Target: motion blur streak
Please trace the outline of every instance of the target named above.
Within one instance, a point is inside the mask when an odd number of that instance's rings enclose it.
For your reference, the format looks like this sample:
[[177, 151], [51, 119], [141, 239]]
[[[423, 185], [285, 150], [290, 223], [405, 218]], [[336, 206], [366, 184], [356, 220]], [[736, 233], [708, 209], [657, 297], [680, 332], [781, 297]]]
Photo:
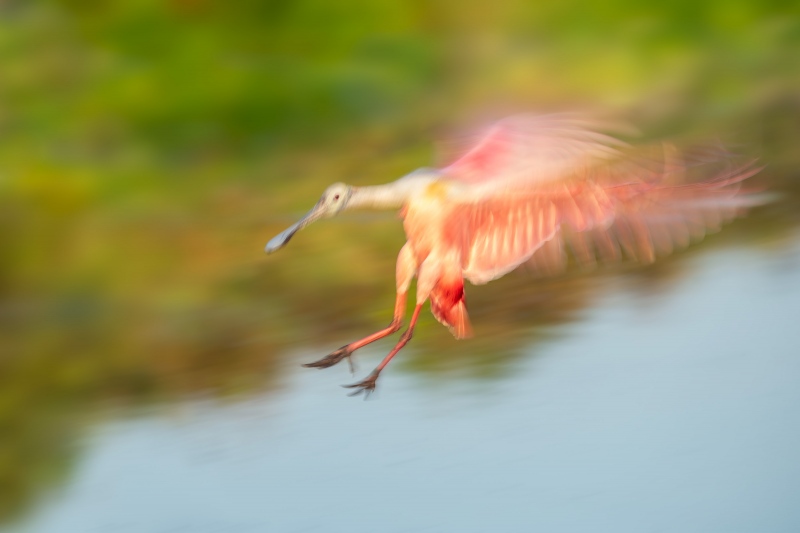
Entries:
[[458, 340], [473, 336], [467, 312], [464, 279], [479, 285], [498, 278], [524, 264], [546, 273], [562, 273], [567, 264], [566, 245], [570, 245], [578, 262], [595, 265], [599, 257], [618, 261], [623, 250], [634, 259], [646, 264], [712, 232], [748, 207], [761, 203], [759, 197], [740, 193], [740, 183], [762, 170], [751, 163], [709, 171], [700, 182], [685, 180], [691, 169], [721, 162], [712, 158], [684, 162], [667, 148], [656, 172], [622, 153], [620, 141], [591, 129], [585, 119], [569, 114], [542, 116], [520, 115], [504, 119], [491, 126], [455, 161], [440, 171], [422, 168], [388, 184], [356, 188], [340, 183], [328, 187], [314, 208], [296, 223], [269, 241], [265, 249], [270, 254], [285, 246], [296, 232], [319, 218], [332, 217], [348, 209], [368, 207], [378, 209], [399, 208], [408, 240], [399, 253], [396, 270], [397, 293], [393, 319], [388, 327], [343, 347], [306, 367], [329, 368], [359, 349], [398, 331], [402, 327], [411, 279], [418, 278], [413, 316], [397, 344], [365, 380], [346, 387], [369, 396], [382, 370], [410, 340], [423, 304], [430, 300], [431, 312]]
[[[506, 443], [540, 442], [543, 470], [553, 463], [541, 436], [558, 434], [565, 409], [615, 395], [584, 396], [586, 382], [627, 392], [631, 408], [679, 396], [695, 416], [725, 415], [718, 423], [682, 423], [681, 412], [625, 421], [635, 434], [614, 433], [605, 416], [566, 418], [575, 434], [557, 445], [574, 459], [595, 443], [637, 445], [643, 461], [630, 467], [631, 476], [663, 458], [650, 437], [667, 435], [668, 452], [741, 477], [707, 476], [706, 492], [698, 493], [696, 463], [664, 460], [677, 490], [662, 509], [730, 509], [731, 522], [769, 530], [767, 517], [798, 529], [796, 505], [783, 504], [795, 486], [779, 482], [799, 461], [777, 443], [795, 444], [782, 433], [751, 429], [753, 420], [796, 432], [792, 389], [749, 386], [770, 367], [778, 377], [794, 377], [791, 355], [800, 352], [794, 328], [781, 326], [797, 311], [770, 298], [789, 294], [798, 224], [800, 150], [800, 14], [797, 2], [734, 0], [651, 2], [612, 0], [590, 4], [567, 0], [481, 0], [383, 1], [139, 0], [1, 0], [0, 5], [0, 520], [6, 526], [51, 531], [215, 531], [235, 493], [257, 520], [251, 530], [358, 530], [376, 522], [359, 520], [351, 504], [367, 486], [376, 498], [401, 481], [401, 470], [415, 473], [416, 487], [457, 488], [458, 506], [441, 506], [423, 518], [446, 529], [457, 512], [483, 511], [486, 498], [463, 477], [485, 457], [506, 458]], [[603, 110], [640, 129], [620, 135], [625, 142], [671, 140], [683, 148], [711, 139], [767, 167], [745, 183], [779, 193], [782, 200], [756, 209], [718, 234], [648, 267], [625, 263], [579, 275], [576, 268], [549, 279], [531, 279], [523, 269], [467, 291], [475, 338], [458, 342], [427, 313], [421, 313], [413, 342], [383, 379], [380, 402], [352, 402], [330, 390], [350, 379], [346, 367], [311, 373], [298, 364], [388, 324], [396, 288], [389, 277], [405, 238], [396, 217], [353, 213], [309, 228], [276, 257], [264, 256], [260, 246], [299, 218], [328, 183], [376, 184], [432, 162], [432, 144], [515, 109], [547, 113], [565, 109]], [[204, 449], [175, 415], [196, 399], [201, 406], [250, 401], [277, 415], [290, 412], [292, 438], [278, 439], [261, 418], [278, 467], [260, 471], [235, 451], [230, 462], [253, 476], [239, 493], [224, 467], [209, 477], [188, 450]], [[607, 326], [593, 380], [573, 381], [539, 366], [545, 352], [577, 357], [562, 332], [577, 340]], [[428, 439], [431, 429], [451, 427], [455, 413], [427, 426], [423, 420], [449, 396], [445, 387], [465, 387], [487, 411], [468, 431]], [[670, 340], [683, 356], [663, 387], [640, 387], [613, 357], [643, 357]], [[563, 488], [564, 500], [546, 509], [562, 518], [580, 515], [569, 495], [609, 493], [607, 482], [586, 489], [576, 477], [546, 476], [531, 466], [529, 479], [552, 481], [556, 489], [520, 493], [521, 510]], [[110, 423], [126, 426], [133, 415], [173, 428], [177, 441], [115, 439], [111, 448], [84, 446]], [[616, 300], [630, 301], [639, 320], [672, 310], [639, 345], [629, 338], [641, 324], [630, 319], [603, 322]], [[285, 488], [290, 479], [316, 489], [336, 482], [347, 503], [331, 508]], [[730, 285], [705, 293], [705, 263], [729, 273]], [[385, 453], [368, 479], [358, 453], [370, 449]], [[369, 367], [392, 347], [380, 341], [360, 354]], [[764, 440], [725, 463], [715, 451]], [[709, 381], [683, 397], [675, 376]], [[386, 448], [386, 422], [395, 423], [403, 449]], [[469, 467], [446, 470], [455, 448], [471, 458]], [[713, 487], [746, 487], [748, 498], [725, 498]], [[496, 478], [496, 489], [513, 492], [514, 475]], [[396, 404], [397, 416], [359, 418]], [[592, 455], [594, 465], [620, 466], [610, 455]], [[404, 467], [423, 456], [440, 470]], [[474, 429], [486, 418], [495, 430], [478, 439]], [[498, 388], [529, 411], [487, 394]], [[576, 530], [531, 522], [522, 530]], [[620, 499], [618, 516], [644, 507]], [[202, 500], [201, 491], [213, 485], [221, 498]], [[787, 468], [763, 468], [758, 453]], [[501, 526], [475, 519], [469, 523], [483, 531]], [[635, 531], [666, 529], [665, 524], [641, 524]], [[235, 430], [219, 438], [247, 439], [247, 432]], [[562, 390], [575, 405], [552, 400]], [[348, 430], [360, 422], [366, 427], [356, 438]], [[712, 432], [698, 445], [695, 429]], [[749, 511], [753, 521], [735, 521]]]

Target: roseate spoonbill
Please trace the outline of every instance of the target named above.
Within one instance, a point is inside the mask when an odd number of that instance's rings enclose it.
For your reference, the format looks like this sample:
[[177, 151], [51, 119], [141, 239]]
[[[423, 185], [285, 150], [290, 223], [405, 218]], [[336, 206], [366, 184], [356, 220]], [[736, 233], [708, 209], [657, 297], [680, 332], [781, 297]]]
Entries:
[[[346, 387], [357, 389], [352, 394], [373, 391], [381, 371], [410, 339], [424, 302], [430, 300], [432, 314], [460, 340], [472, 334], [465, 303], [464, 279], [479, 285], [500, 277], [527, 262], [549, 271], [564, 265], [566, 244], [578, 263], [620, 259], [622, 252], [636, 261], [649, 262], [704, 235], [757, 202], [754, 196], [740, 193], [739, 183], [761, 170], [751, 162], [735, 167], [727, 154], [716, 154], [688, 162], [664, 148], [664, 157], [655, 170], [642, 159], [623, 155], [628, 145], [593, 128], [591, 124], [572, 115], [520, 116], [500, 120], [481, 134], [455, 161], [441, 170], [422, 168], [386, 185], [359, 187], [336, 183], [327, 188], [311, 211], [266, 244], [265, 251], [271, 254], [285, 245], [298, 231], [314, 221], [353, 208], [399, 208], [408, 242], [400, 250], [396, 266], [396, 299], [393, 319], [387, 327], [346, 345], [306, 367], [327, 368], [350, 356], [357, 349], [401, 330], [411, 278], [417, 277], [416, 304], [408, 326], [395, 346], [366, 379]], [[722, 169], [708, 170], [715, 162], [724, 164]], [[702, 179], [686, 178], [699, 170]]]

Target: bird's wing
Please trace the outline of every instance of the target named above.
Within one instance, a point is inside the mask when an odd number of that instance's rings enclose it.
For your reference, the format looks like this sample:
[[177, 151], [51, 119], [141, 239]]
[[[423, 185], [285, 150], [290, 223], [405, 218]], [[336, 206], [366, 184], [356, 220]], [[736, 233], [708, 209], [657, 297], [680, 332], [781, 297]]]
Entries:
[[581, 167], [596, 161], [619, 157], [618, 149], [624, 147], [625, 143], [595, 130], [601, 126], [577, 115], [569, 114], [540, 115], [516, 115], [497, 122], [470, 141], [458, 157], [442, 171], [448, 179], [471, 185], [488, 185], [495, 188], [512, 187], [516, 189], [555, 182], [571, 176]]
[[[619, 259], [623, 252], [634, 259], [648, 262], [712, 231], [758, 201], [755, 196], [740, 193], [739, 183], [761, 170], [750, 163], [715, 171], [711, 178], [700, 181], [684, 181], [684, 172], [664, 171], [643, 181], [625, 174], [631, 169], [625, 164], [615, 178], [615, 167], [602, 165], [584, 171], [578, 176], [552, 184], [492, 194], [478, 200], [473, 197], [453, 205], [446, 225], [449, 237], [462, 251], [462, 268], [464, 277], [477, 285], [502, 276], [528, 260], [540, 272], [552, 273], [564, 267], [566, 262], [565, 245], [569, 246], [579, 263], [593, 263], [598, 259]], [[703, 165], [691, 169], [703, 172]]]

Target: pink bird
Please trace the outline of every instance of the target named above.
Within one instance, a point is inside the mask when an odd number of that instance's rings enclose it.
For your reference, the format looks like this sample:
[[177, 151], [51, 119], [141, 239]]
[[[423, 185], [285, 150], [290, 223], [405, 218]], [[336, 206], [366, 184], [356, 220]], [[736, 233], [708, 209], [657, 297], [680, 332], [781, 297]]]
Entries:
[[[465, 301], [464, 280], [480, 285], [498, 278], [526, 263], [547, 274], [565, 267], [567, 246], [579, 264], [592, 264], [597, 260], [619, 260], [623, 254], [644, 263], [688, 245], [756, 203], [755, 196], [741, 193], [739, 183], [762, 170], [751, 163], [732, 167], [726, 154], [716, 153], [686, 163], [665, 148], [663, 159], [655, 170], [651, 160], [623, 155], [626, 144], [592, 128], [591, 124], [572, 115], [522, 116], [509, 117], [491, 126], [451, 164], [440, 170], [423, 168], [383, 186], [355, 187], [340, 183], [329, 186], [313, 209], [299, 221], [269, 241], [265, 249], [269, 254], [283, 247], [297, 231], [319, 218], [331, 217], [348, 208], [399, 208], [408, 240], [399, 253], [396, 268], [396, 299], [393, 319], [387, 327], [344, 346], [306, 367], [326, 368], [336, 364], [360, 348], [396, 332], [402, 327], [410, 284], [416, 276], [416, 304], [408, 326], [395, 346], [366, 379], [346, 387], [357, 389], [352, 394], [374, 391], [380, 372], [409, 341], [424, 303], [430, 299], [431, 313], [460, 340], [472, 334]], [[687, 179], [687, 175], [702, 171], [702, 179]], [[723, 169], [709, 170], [717, 162]]]

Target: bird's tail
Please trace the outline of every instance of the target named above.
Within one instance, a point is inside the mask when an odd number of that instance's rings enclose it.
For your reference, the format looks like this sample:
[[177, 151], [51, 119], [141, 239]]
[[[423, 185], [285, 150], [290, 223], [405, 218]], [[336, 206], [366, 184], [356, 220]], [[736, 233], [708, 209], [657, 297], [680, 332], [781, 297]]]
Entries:
[[458, 339], [468, 338], [472, 336], [472, 330], [467, 311], [463, 288], [463, 280], [458, 280], [457, 282], [441, 283], [435, 287], [430, 296], [432, 313], [438, 321], [447, 326], [453, 335]]

